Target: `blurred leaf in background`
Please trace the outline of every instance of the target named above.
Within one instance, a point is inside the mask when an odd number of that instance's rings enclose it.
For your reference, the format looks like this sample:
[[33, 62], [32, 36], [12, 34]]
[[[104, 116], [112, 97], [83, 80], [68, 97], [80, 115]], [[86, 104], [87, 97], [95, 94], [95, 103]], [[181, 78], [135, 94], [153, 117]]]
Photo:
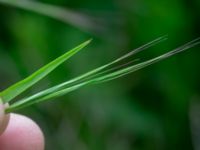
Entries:
[[[107, 62], [111, 59], [121, 55], [161, 35], [169, 34], [169, 40], [164, 44], [147, 51], [143, 54], [137, 56], [143, 58], [148, 58], [153, 55], [162, 53], [199, 36], [200, 32], [199, 28], [200, 24], [200, 3], [198, 0], [184, 1], [134, 0], [121, 1], [101, 0], [94, 1], [90, 0], [81, 1], [65, 0], [40, 0], [36, 1], [24, 0], [0, 0], [0, 74], [1, 90], [25, 77], [57, 56], [63, 54], [66, 50], [83, 41], [94, 36], [94, 41], [90, 47], [80, 55], [73, 58], [69, 62], [58, 69], [30, 91], [32, 93], [61, 82], [73, 77], [90, 69], [94, 68]], [[194, 133], [199, 131], [193, 124], [191, 115], [198, 116], [198, 109], [194, 110], [190, 107], [193, 97], [199, 97], [200, 84], [200, 66], [199, 59], [200, 51], [196, 48], [164, 62], [160, 63], [116, 81], [80, 90], [63, 97], [59, 101], [55, 101], [44, 103], [30, 107], [19, 112], [32, 117], [42, 128], [46, 137], [46, 149], [51, 150], [64, 150], [68, 149], [83, 150], [130, 150], [134, 149], [139, 150], [161, 150], [168, 149], [172, 150], [183, 149], [190, 149], [198, 150], [198, 145], [195, 138]], [[77, 15], [64, 15], [68, 10]], [[29, 5], [30, 3], [39, 5], [39, 13], [34, 5]], [[62, 15], [69, 20], [65, 21], [57, 16]], [[76, 21], [70, 23], [69, 18]], [[22, 3], [28, 5], [19, 6]], [[14, 5], [17, 1], [19, 5]], [[13, 3], [12, 7], [8, 3]]]

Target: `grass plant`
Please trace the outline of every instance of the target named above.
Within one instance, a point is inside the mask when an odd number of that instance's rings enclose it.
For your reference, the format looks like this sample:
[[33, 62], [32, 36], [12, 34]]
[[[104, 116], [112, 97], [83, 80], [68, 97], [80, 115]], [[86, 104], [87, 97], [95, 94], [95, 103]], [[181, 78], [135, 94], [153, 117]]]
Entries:
[[0, 96], [4, 104], [5, 103], [9, 103], [11, 104], [6, 110], [7, 113], [15, 111], [22, 108], [27, 107], [34, 104], [52, 99], [56, 99], [57, 97], [62, 96], [87, 85], [99, 84], [113, 80], [119, 78], [136, 71], [158, 62], [162, 60], [166, 59], [176, 54], [191, 48], [199, 44], [200, 44], [200, 37], [179, 47], [173, 50], [161, 55], [142, 62], [134, 61], [138, 59], [133, 58], [133, 60], [127, 62], [127, 58], [129, 58], [136, 54], [161, 42], [166, 40], [168, 38], [165, 36], [156, 39], [120, 57], [109, 63], [102, 66], [96, 68], [86, 73], [57, 85], [30, 96], [20, 99], [13, 103], [10, 102], [15, 98], [22, 93], [27, 90], [46, 76], [60, 65], [70, 58], [86, 46], [91, 42], [91, 39], [81, 44], [57, 58], [48, 64], [38, 70], [28, 77], [11, 86], [0, 93]]

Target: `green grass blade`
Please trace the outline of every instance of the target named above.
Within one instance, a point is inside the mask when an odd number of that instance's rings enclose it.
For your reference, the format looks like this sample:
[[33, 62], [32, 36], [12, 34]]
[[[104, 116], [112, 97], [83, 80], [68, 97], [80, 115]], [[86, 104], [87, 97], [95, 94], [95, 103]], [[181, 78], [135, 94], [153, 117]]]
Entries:
[[67, 88], [59, 90], [60, 91], [55, 91], [45, 95], [45, 94], [39, 97], [37, 97], [37, 93], [35, 99], [26, 98], [19, 101], [11, 105], [6, 111], [9, 112], [37, 103], [44, 101], [61, 96], [80, 88], [86, 85], [97, 84], [115, 79], [126, 75], [143, 68], [160, 61], [170, 57], [176, 54], [191, 48], [199, 44], [200, 44], [200, 40], [199, 38], [197, 39], [192, 41], [178, 48], [160, 56], [154, 58], [141, 63], [120, 69], [111, 73], [106, 74], [96, 78], [85, 81], [82, 82]]
[[30, 87], [32, 86], [47, 75], [57, 67], [71, 57], [78, 52], [83, 48], [90, 43], [91, 40], [90, 40], [83, 43], [71, 50], [64, 54], [48, 64], [41, 68], [37, 71], [33, 73], [33, 74], [21, 81], [13, 85], [2, 92], [0, 93], [0, 97], [1, 97], [4, 103], [11, 101], [14, 98], [26, 90]]
[[[164, 37], [160, 37], [140, 47], [136, 49], [135, 49], [127, 54], [124, 55], [107, 64], [97, 68], [82, 75], [72, 79], [68, 81], [53, 87], [49, 89], [45, 90], [27, 98], [26, 101], [35, 101], [33, 100], [38, 99], [52, 93], [60, 90], [65, 89], [71, 85], [77, 83], [77, 82], [79, 83], [97, 76], [97, 75], [101, 75], [102, 73], [106, 73], [103, 70], [131, 56], [146, 49], [159, 43], [165, 40], [166, 40], [166, 36], [162, 36]], [[115, 68], [111, 68], [111, 70], [113, 69]]]

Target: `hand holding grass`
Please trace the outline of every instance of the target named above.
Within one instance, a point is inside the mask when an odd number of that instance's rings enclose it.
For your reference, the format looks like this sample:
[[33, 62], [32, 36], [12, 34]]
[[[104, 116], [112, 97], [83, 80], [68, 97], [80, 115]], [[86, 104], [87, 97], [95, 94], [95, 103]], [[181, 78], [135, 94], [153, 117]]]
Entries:
[[5, 105], [2, 104], [2, 101], [0, 101], [0, 150], [44, 150], [44, 139], [42, 131], [40, 129], [37, 124], [30, 119], [24, 116], [16, 114], [5, 114]]

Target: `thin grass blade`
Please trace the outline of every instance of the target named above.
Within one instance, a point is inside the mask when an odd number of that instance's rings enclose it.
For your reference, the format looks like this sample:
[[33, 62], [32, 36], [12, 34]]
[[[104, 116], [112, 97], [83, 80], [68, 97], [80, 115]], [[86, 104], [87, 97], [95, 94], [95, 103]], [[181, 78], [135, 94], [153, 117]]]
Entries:
[[168, 58], [176, 54], [191, 48], [199, 44], [200, 44], [200, 38], [198, 38], [176, 49], [162, 55], [146, 61], [141, 63], [120, 69], [111, 73], [92, 79], [90, 79], [81, 83], [76, 84], [61, 90], [52, 92], [52, 93], [46, 95], [42, 95], [42, 96], [34, 99], [26, 98], [19, 101], [11, 105], [6, 111], [9, 112], [37, 103], [58, 97], [66, 94], [80, 88], [84, 86], [93, 84], [97, 84], [110, 81], [126, 75], [148, 66], [155, 63]]
[[1, 97], [4, 103], [11, 101], [14, 98], [32, 86], [43, 78], [51, 72], [60, 65], [71, 57], [82, 49], [89, 44], [91, 40], [90, 40], [83, 43], [71, 50], [54, 60], [48, 64], [41, 68], [37, 71], [33, 73], [33, 74], [21, 81], [13, 85], [2, 92], [0, 93], [0, 97]]
[[86, 80], [88, 80], [97, 76], [105, 73], [110, 71], [111, 70], [115, 69], [115, 67], [104, 71], [103, 70], [108, 68], [113, 65], [118, 63], [123, 60], [135, 54], [144, 50], [161, 42], [167, 39], [166, 36], [162, 36], [164, 37], [160, 37], [132, 51], [109, 63], [93, 70], [86, 73], [70, 80], [68, 81], [53, 87], [38, 93], [34, 95], [27, 98], [26, 97], [26, 101], [34, 101], [35, 99], [39, 99], [49, 94], [53, 93], [71, 86], [75, 84], [77, 84]]

